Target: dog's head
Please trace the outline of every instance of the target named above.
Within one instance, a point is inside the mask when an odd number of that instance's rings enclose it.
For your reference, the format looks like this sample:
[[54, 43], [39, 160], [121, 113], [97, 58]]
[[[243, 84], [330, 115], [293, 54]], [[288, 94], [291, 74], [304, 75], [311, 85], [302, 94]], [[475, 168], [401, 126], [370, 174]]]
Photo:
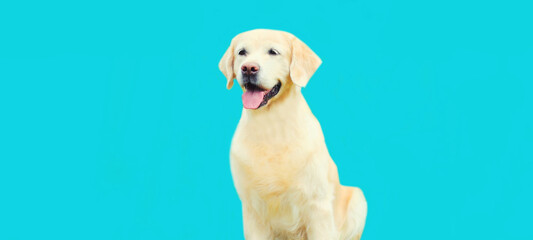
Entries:
[[291, 34], [286, 32], [271, 30], [258, 29], [242, 33], [233, 38], [229, 47], [222, 58], [219, 64], [220, 69], [227, 79], [227, 88], [230, 89], [233, 85], [233, 79], [236, 79], [244, 92], [242, 96], [243, 106], [248, 109], [257, 109], [270, 103], [275, 101], [277, 96], [295, 85], [300, 87], [304, 87], [321, 63], [320, 58], [303, 42]]

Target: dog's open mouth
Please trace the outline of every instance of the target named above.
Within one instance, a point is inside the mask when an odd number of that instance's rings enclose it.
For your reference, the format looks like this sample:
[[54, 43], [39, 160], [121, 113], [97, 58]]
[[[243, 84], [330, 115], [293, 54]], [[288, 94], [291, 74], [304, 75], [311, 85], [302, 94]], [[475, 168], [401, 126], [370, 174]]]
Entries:
[[279, 82], [269, 90], [265, 90], [262, 88], [254, 84], [248, 83], [244, 84], [245, 90], [242, 96], [243, 106], [247, 109], [257, 109], [267, 104], [270, 99], [277, 95], [279, 91], [281, 86], [281, 82]]

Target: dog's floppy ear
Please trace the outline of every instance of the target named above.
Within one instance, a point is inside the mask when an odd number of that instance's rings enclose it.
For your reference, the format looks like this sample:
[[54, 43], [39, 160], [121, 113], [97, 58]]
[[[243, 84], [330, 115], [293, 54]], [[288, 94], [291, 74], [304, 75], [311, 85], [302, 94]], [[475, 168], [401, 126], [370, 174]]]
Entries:
[[233, 41], [232, 41], [229, 47], [226, 51], [219, 63], [219, 67], [220, 71], [224, 74], [227, 79], [227, 83], [226, 85], [227, 89], [231, 89], [233, 85], [233, 79], [235, 78], [235, 74], [233, 69], [234, 57], [234, 50]]
[[311, 77], [321, 64], [322, 62], [320, 58], [304, 43], [293, 35], [291, 40], [292, 46], [292, 58], [290, 66], [290, 75], [292, 82], [301, 87], [305, 87]]

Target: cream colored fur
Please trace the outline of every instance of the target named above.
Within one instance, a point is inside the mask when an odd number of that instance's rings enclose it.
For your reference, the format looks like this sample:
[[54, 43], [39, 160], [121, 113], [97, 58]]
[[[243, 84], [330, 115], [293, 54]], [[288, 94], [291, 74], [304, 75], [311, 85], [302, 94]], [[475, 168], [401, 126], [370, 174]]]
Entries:
[[[231, 88], [235, 77], [244, 91], [240, 68], [244, 63], [253, 62], [260, 66], [258, 78], [260, 85], [269, 90], [279, 82], [283, 83], [280, 92], [264, 106], [254, 110], [244, 109], [232, 141], [230, 156], [231, 170], [235, 186], [242, 203], [244, 233], [246, 240], [273, 239], [345, 240], [360, 239], [365, 223], [367, 208], [365, 197], [359, 188], [340, 185], [336, 166], [328, 152], [320, 125], [309, 108], [301, 92], [301, 87], [305, 86], [321, 62], [317, 55], [299, 39], [286, 32], [260, 29], [242, 33], [236, 36], [220, 62], [219, 67], [227, 79], [227, 89]], [[275, 56], [268, 54], [272, 47], [281, 54]], [[247, 49], [246, 57], [238, 54], [241, 49]]]

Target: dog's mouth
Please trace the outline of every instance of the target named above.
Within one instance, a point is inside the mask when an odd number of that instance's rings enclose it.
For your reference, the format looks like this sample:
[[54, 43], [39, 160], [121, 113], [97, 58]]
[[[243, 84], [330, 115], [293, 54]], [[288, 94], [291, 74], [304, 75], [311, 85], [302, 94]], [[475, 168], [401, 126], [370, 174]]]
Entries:
[[243, 106], [247, 109], [257, 109], [267, 104], [269, 100], [278, 94], [281, 87], [281, 82], [279, 82], [269, 90], [266, 90], [259, 86], [251, 83], [245, 83], [244, 85], [245, 91], [242, 96]]

